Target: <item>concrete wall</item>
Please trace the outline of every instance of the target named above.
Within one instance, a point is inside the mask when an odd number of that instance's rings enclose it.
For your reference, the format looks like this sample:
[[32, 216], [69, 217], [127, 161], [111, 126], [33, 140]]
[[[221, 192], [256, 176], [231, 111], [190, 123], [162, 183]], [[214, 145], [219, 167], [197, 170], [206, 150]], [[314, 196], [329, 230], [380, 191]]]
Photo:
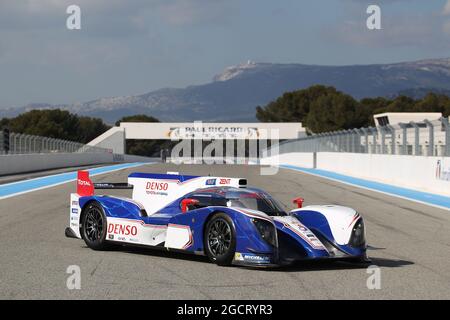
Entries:
[[293, 165], [305, 168], [314, 168], [314, 153], [285, 153], [277, 156], [273, 156], [260, 159], [260, 164], [265, 165], [276, 165], [278, 164]]
[[88, 143], [88, 145], [93, 146], [99, 147], [107, 149], [111, 149], [112, 152], [116, 154], [125, 154], [125, 129], [118, 127], [113, 127], [95, 139]]
[[53, 154], [37, 154], [15, 155], [0, 155], [0, 175], [46, 170], [60, 168], [99, 164], [104, 164], [116, 162], [148, 162], [157, 159], [136, 156], [122, 155], [115, 155], [111, 153], [57, 153]]
[[[412, 156], [388, 155], [345, 153], [321, 152], [316, 154], [316, 164], [315, 168], [373, 181], [379, 182], [421, 191], [450, 196], [450, 158], [438, 157]], [[314, 168], [314, 160], [313, 153], [288, 153], [279, 155], [279, 159], [272, 157], [261, 159], [261, 164], [282, 164], [293, 165], [306, 168]]]
[[388, 155], [345, 153], [325, 153], [317, 153], [317, 169], [327, 170], [373, 181], [381, 182], [385, 183], [417, 190], [450, 196], [450, 180], [445, 180], [450, 178], [446, 172], [450, 171], [450, 158], [436, 157]]

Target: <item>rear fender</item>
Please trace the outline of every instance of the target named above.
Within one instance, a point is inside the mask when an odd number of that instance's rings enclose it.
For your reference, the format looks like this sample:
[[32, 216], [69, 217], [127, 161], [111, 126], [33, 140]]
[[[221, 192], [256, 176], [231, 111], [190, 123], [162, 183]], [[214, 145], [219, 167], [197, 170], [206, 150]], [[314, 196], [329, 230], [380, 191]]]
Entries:
[[136, 202], [131, 199], [109, 196], [88, 196], [84, 197], [79, 197], [79, 205], [82, 211], [88, 202], [94, 201], [98, 202], [103, 208], [107, 217], [121, 218], [128, 219], [140, 219], [146, 213], [140, 205]]

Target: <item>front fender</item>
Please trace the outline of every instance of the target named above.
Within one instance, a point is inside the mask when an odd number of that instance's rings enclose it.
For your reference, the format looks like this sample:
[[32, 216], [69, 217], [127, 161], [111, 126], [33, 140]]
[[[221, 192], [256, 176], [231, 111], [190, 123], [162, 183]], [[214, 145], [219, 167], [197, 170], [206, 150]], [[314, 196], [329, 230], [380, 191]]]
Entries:
[[350, 208], [338, 206], [312, 206], [310, 207], [305, 207], [301, 209], [292, 211], [291, 215], [295, 217], [315, 234], [326, 244], [330, 244], [335, 247], [336, 247], [346, 254], [352, 256], [360, 256], [365, 254], [366, 248], [366, 243], [359, 247], [353, 247], [349, 245], [353, 227], [358, 221], [363, 219], [356, 211]]
[[[173, 217], [169, 222], [175, 224], [188, 225], [193, 232], [194, 245], [188, 250], [195, 251], [204, 251], [204, 229], [208, 220], [209, 220], [215, 212], [222, 212], [228, 215], [231, 219], [234, 225], [236, 232], [236, 252], [244, 254], [262, 254], [273, 255], [276, 249], [262, 238], [251, 219], [258, 218], [258, 216], [247, 214], [238, 209], [226, 207], [208, 207], [189, 211], [183, 214], [179, 214]], [[271, 218], [267, 217], [266, 220], [273, 222]]]

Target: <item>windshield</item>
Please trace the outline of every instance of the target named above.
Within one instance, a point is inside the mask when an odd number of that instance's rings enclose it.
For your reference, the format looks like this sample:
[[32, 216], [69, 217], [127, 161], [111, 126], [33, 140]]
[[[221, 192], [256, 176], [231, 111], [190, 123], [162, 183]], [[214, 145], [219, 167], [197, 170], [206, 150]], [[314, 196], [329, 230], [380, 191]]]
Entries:
[[243, 191], [241, 192], [234, 192], [227, 196], [227, 206], [231, 207], [235, 207], [244, 208], [261, 211], [271, 216], [283, 216], [287, 214], [282, 207], [272, 197], [266, 193], [262, 191]]

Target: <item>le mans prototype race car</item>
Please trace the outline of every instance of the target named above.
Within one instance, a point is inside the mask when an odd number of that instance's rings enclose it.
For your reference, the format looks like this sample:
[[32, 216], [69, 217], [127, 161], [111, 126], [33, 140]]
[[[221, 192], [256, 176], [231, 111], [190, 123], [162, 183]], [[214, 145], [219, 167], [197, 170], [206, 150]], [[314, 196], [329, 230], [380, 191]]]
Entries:
[[[176, 173], [159, 174], [147, 173], [133, 173], [128, 176], [128, 183], [92, 183], [87, 171], [78, 171], [77, 192], [70, 195], [70, 224], [65, 231], [66, 237], [82, 238], [87, 246], [95, 250], [101, 250], [116, 245], [135, 245], [205, 255], [213, 262], [219, 265], [278, 266], [301, 260], [320, 259], [337, 259], [358, 262], [367, 262], [365, 233], [363, 218], [352, 208], [333, 205], [318, 205], [302, 207], [303, 198], [294, 199], [298, 208], [288, 212], [273, 198], [263, 190], [247, 187], [247, 179], [219, 177], [180, 175]], [[132, 189], [132, 199], [114, 196], [94, 195], [94, 189]]]

